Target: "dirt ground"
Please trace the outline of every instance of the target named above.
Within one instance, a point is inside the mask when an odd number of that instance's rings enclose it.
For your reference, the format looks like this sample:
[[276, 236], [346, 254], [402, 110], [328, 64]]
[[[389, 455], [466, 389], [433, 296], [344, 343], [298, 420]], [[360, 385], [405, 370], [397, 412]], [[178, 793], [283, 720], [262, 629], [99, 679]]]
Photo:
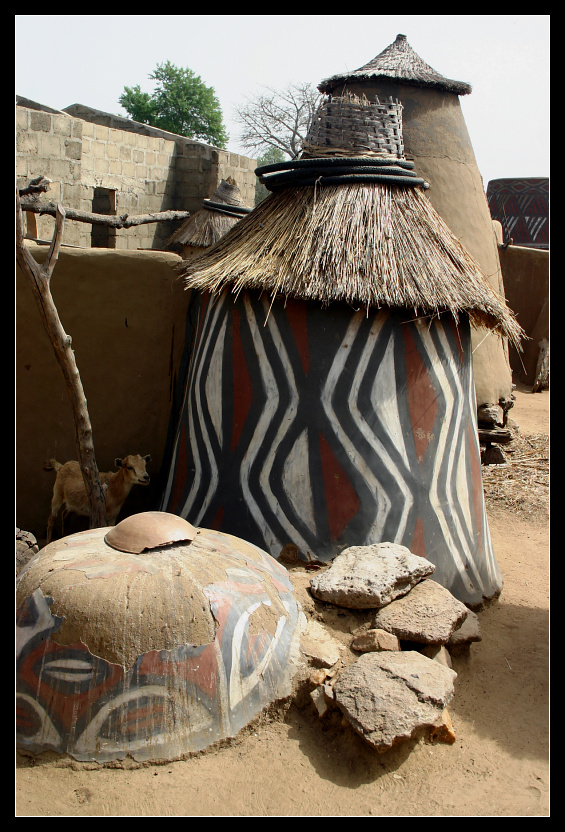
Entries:
[[[501, 596], [478, 611], [483, 640], [452, 660], [458, 674], [454, 698], [449, 707], [456, 739], [453, 744], [433, 743], [425, 738], [414, 739], [379, 755], [336, 717], [320, 719], [311, 707], [292, 705], [283, 712], [266, 717], [243, 732], [232, 743], [188, 759], [162, 765], [140, 765], [126, 762], [110, 767], [81, 763], [49, 753], [36, 758], [17, 752], [16, 785], [16, 816], [401, 816], [549, 816], [549, 532], [547, 484], [547, 438], [549, 430], [549, 391], [533, 394], [519, 384], [510, 418], [519, 425], [518, 454], [523, 467], [501, 466], [484, 476], [488, 516], [496, 557], [505, 581]], [[360, 622], [347, 615], [331, 614], [323, 604], [325, 621], [343, 641]], [[298, 595], [307, 610], [314, 603], [307, 590], [310, 573], [303, 569], [291, 571]]]

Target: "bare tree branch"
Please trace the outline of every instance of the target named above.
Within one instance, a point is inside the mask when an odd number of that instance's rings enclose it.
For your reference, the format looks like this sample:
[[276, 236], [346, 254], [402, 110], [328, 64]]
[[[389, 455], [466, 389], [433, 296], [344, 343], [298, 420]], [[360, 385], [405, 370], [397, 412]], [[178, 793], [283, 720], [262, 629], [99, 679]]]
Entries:
[[244, 149], [260, 153], [274, 147], [280, 149], [291, 158], [296, 158], [302, 150], [302, 144], [321, 98], [319, 92], [309, 84], [292, 84], [286, 90], [278, 91], [266, 88], [267, 92], [247, 100], [245, 104], [236, 109], [236, 120], [244, 128], [238, 140]]
[[[63, 375], [71, 403], [75, 425], [79, 461], [90, 504], [92, 528], [104, 527], [107, 523], [105, 499], [95, 458], [91, 424], [82, 383], [72, 348], [72, 339], [64, 331], [50, 288], [50, 280], [57, 261], [63, 236], [65, 219], [117, 228], [127, 228], [148, 223], [187, 219], [191, 214], [186, 211], [168, 211], [130, 217], [127, 213], [120, 216], [104, 215], [63, 208], [59, 203], [39, 203], [37, 196], [49, 190], [51, 181], [42, 175], [29, 182], [27, 186], [16, 191], [16, 258], [22, 272], [28, 279], [37, 304], [40, 315]], [[24, 241], [23, 211], [39, 214], [47, 214], [55, 217], [55, 229], [46, 260], [41, 266], [26, 248]]]
[[[173, 211], [157, 212], [144, 215], [137, 215], [131, 216], [127, 214], [117, 215], [111, 215], [91, 213], [68, 208], [64, 210], [67, 219], [80, 222], [108, 226], [112, 228], [128, 228], [144, 224], [167, 221], [183, 220], [191, 216], [189, 211]], [[47, 214], [56, 218], [57, 212], [57, 206], [54, 202], [41, 203], [33, 199], [22, 199], [21, 204], [22, 210], [42, 215]]]
[[20, 197], [26, 196], [32, 194], [37, 196], [37, 194], [47, 192], [50, 188], [51, 180], [42, 175], [31, 180], [27, 186], [19, 190]]

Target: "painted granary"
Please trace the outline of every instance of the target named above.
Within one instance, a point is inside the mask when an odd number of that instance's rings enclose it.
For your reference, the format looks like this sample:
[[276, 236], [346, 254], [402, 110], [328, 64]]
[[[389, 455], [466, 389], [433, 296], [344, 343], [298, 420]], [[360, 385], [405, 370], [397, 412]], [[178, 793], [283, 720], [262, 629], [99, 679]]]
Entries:
[[492, 548], [483, 499], [470, 330], [479, 323], [497, 336], [519, 340], [520, 330], [509, 310], [427, 199], [427, 183], [404, 156], [401, 101], [372, 101], [347, 95], [323, 101], [300, 159], [256, 170], [272, 194], [203, 256], [186, 264], [184, 278], [192, 293], [192, 330], [186, 387], [161, 507], [196, 524], [242, 536], [277, 557], [288, 543], [297, 547], [302, 558], [329, 561], [347, 546], [387, 541], [399, 542], [436, 564], [435, 578], [462, 600], [474, 604], [501, 591], [502, 581]]

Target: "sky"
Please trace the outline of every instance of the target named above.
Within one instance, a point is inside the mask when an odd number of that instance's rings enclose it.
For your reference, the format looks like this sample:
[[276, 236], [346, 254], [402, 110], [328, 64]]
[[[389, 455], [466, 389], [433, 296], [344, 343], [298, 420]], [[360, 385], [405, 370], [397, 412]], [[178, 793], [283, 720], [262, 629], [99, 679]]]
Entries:
[[418, 56], [447, 78], [472, 84], [472, 94], [460, 97], [461, 107], [485, 188], [491, 179], [511, 177], [549, 177], [549, 73], [550, 15], [87, 15], [15, 15], [15, 93], [59, 110], [76, 103], [127, 117], [117, 101], [125, 88], [137, 85], [150, 94], [156, 83], [148, 78], [158, 64], [168, 62], [191, 70], [216, 92], [230, 139], [227, 149], [247, 155], [237, 140], [241, 129], [235, 120], [235, 109], [267, 88], [283, 90], [293, 83], [310, 83], [315, 87], [325, 78], [364, 66], [403, 33]]

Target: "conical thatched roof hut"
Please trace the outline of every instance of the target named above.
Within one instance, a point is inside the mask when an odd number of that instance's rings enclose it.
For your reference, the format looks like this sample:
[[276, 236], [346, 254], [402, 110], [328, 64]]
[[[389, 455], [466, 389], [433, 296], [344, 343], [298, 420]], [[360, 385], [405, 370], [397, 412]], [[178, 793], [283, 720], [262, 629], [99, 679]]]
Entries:
[[399, 34], [394, 42], [388, 46], [374, 58], [363, 66], [350, 73], [335, 75], [321, 82], [318, 86], [319, 90], [324, 93], [332, 93], [339, 85], [353, 81], [364, 82], [373, 81], [377, 79], [388, 79], [405, 81], [417, 86], [427, 87], [452, 92], [458, 95], [463, 95], [471, 93], [472, 89], [470, 84], [445, 78], [422, 59], [409, 44], [405, 35]]
[[[438, 213], [476, 261], [491, 285], [500, 296], [504, 298], [504, 288], [496, 238], [482, 180], [462, 111], [459, 96], [471, 94], [471, 85], [445, 77], [427, 64], [412, 48], [405, 35], [398, 35], [396, 40], [360, 69], [326, 78], [317, 86], [322, 93], [338, 96], [348, 93], [370, 98], [401, 100], [404, 106], [403, 129], [406, 157], [414, 161], [419, 174], [430, 183], [428, 198]], [[512, 406], [512, 376], [506, 343], [488, 336], [488, 330], [473, 330], [473, 360], [477, 401], [480, 416], [496, 412], [496, 407], [500, 402], [499, 417], [503, 419], [503, 410]]]
[[501, 591], [501, 580], [492, 550], [484, 509], [473, 380], [470, 320], [518, 342], [521, 332], [508, 308], [426, 198], [426, 184], [402, 151], [402, 106], [398, 101], [372, 102], [347, 95], [325, 101], [310, 132], [304, 156], [292, 162], [265, 166], [256, 173], [273, 193], [200, 258], [186, 263], [183, 274], [198, 311], [185, 401], [161, 508], [201, 524], [246, 538], [277, 556], [290, 543], [306, 558], [331, 559], [345, 547], [385, 541], [400, 542], [436, 564], [435, 578], [463, 600], [476, 603]]
[[166, 247], [182, 252], [184, 257], [197, 255], [217, 242], [243, 217], [250, 213], [252, 209], [244, 205], [239, 187], [231, 176], [222, 181], [211, 198], [204, 200], [201, 209], [185, 221], [167, 240]]

